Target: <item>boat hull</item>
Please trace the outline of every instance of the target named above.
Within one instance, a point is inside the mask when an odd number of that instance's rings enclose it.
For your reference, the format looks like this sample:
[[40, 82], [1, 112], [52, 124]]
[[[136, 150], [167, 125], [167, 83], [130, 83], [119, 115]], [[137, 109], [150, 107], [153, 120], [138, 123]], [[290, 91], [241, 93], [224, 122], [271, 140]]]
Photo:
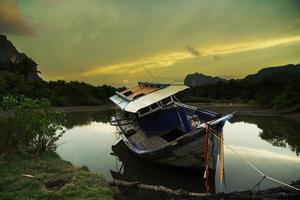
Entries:
[[[205, 147], [205, 128], [190, 132], [182, 137], [177, 139], [169, 144], [163, 148], [151, 151], [143, 152], [145, 151], [138, 151], [124, 136], [123, 139], [128, 148], [142, 158], [156, 163], [178, 167], [197, 169], [199, 168], [203, 168], [207, 165], [204, 157]], [[209, 169], [215, 169], [216, 167], [219, 144], [216, 138], [211, 134], [209, 134], [209, 145], [208, 149], [209, 161]], [[218, 135], [221, 131], [220, 128], [222, 128], [224, 124], [217, 124], [216, 128], [219, 127]]]

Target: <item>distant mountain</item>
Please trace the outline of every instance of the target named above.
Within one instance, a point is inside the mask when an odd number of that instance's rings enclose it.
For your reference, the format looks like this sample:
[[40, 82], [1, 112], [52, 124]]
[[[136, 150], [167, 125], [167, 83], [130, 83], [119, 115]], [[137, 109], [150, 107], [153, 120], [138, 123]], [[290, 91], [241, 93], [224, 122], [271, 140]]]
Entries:
[[[21, 53], [15, 48], [15, 47], [12, 42], [7, 39], [5, 35], [0, 35], [0, 65], [3, 64], [1, 65], [7, 64], [5, 65], [12, 67], [10, 68], [17, 66], [17, 68], [21, 68], [22, 67], [24, 69], [19, 69], [19, 71], [23, 70], [23, 72], [25, 68], [30, 69], [31, 72], [26, 73], [27, 80], [31, 81], [42, 80], [38, 75], [37, 72], [38, 72], [37, 67], [37, 63], [26, 55], [27, 54]], [[13, 72], [14, 69], [9, 70]]]
[[258, 71], [257, 73], [246, 76], [243, 80], [251, 81], [255, 81], [260, 80], [264, 78], [273, 77], [282, 77], [299, 76], [300, 79], [300, 64], [295, 65], [293, 64], [289, 64], [287, 65], [274, 67], [270, 67], [264, 68]]
[[[258, 71], [257, 73], [248, 75], [244, 78], [239, 80], [254, 81], [258, 81], [265, 78], [284, 78], [297, 77], [297, 75], [300, 79], [300, 64], [295, 64], [297, 65], [291, 64], [286, 65], [273, 67], [270, 67], [264, 68]], [[221, 77], [213, 77], [209, 76], [199, 73], [195, 73], [193, 74], [189, 74], [185, 77], [184, 82], [184, 84], [190, 87], [195, 87], [208, 84], [214, 84], [220, 81], [225, 82], [229, 81], [228, 80], [220, 78]]]
[[221, 81], [222, 82], [227, 82], [227, 80], [219, 77], [214, 77], [205, 75], [201, 73], [195, 73], [193, 74], [189, 74], [185, 77], [184, 82], [184, 84], [190, 87], [195, 87], [208, 84], [214, 84]]

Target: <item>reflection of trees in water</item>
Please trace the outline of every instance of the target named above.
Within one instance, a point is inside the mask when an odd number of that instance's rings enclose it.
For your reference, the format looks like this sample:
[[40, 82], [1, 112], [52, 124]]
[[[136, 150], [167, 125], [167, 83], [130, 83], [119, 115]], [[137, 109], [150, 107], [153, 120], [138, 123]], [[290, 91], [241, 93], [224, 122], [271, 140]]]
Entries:
[[299, 132], [300, 128], [300, 123], [296, 121], [286, 119], [278, 117], [271, 117], [251, 116], [237, 116], [230, 120], [232, 122], [246, 122], [255, 124], [262, 130], [259, 134], [260, 137], [264, 140], [270, 143], [275, 146], [285, 147], [288, 145], [290, 149], [298, 155], [299, 155], [300, 151], [300, 136]]
[[108, 123], [115, 112], [115, 110], [113, 109], [108, 109], [110, 110], [96, 111], [78, 112], [70, 113], [66, 113], [66, 119], [63, 125], [67, 128], [70, 129], [74, 127], [75, 126], [79, 126], [88, 125], [92, 123], [93, 122], [99, 122]]

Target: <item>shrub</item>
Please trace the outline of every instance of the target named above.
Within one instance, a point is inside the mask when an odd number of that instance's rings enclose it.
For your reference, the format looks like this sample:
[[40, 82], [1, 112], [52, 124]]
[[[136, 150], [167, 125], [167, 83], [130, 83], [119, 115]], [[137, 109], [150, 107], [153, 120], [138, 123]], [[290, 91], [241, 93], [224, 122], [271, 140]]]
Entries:
[[3, 98], [0, 105], [2, 110], [6, 112], [5, 115], [0, 116], [0, 153], [11, 153], [17, 151], [24, 151], [36, 154], [39, 154], [46, 151], [56, 150], [56, 141], [62, 136], [65, 131], [61, 125], [65, 117], [60, 113], [55, 112], [49, 101], [45, 99], [33, 99], [22, 96], [18, 97], [13, 97], [9, 96]]

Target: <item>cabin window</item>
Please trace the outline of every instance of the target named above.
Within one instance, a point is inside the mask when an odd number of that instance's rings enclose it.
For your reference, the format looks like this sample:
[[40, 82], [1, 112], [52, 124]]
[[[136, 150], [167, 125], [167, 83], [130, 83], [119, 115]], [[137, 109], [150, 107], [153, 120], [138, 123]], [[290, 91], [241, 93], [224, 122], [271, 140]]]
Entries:
[[152, 104], [149, 106], [142, 109], [138, 111], [138, 116], [141, 117], [147, 115], [156, 111], [160, 109], [160, 105], [159, 107], [158, 103], [153, 103], [155, 104]]
[[180, 103], [180, 100], [174, 95], [172, 96], [170, 97], [172, 97], [172, 101]]
[[144, 93], [141, 93], [133, 97], [133, 99], [136, 99], [145, 95]]
[[126, 96], [128, 96], [134, 93], [132, 91], [128, 91], [123, 94]]
[[171, 97], [168, 97], [164, 99], [160, 101], [160, 102], [162, 106], [166, 106], [172, 102]]
[[138, 112], [142, 115], [150, 111], [150, 107], [144, 107], [146, 108], [143, 108]]
[[152, 110], [154, 110], [158, 108], [159, 107], [157, 103], [153, 104], [150, 106]]

